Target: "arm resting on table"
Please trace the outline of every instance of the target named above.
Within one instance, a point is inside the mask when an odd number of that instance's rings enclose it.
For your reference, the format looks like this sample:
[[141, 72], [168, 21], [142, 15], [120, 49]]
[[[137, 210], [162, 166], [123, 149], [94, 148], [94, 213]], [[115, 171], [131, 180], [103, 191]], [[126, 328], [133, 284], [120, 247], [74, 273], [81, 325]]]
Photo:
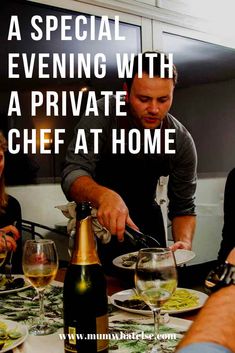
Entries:
[[[183, 339], [177, 348], [182, 348], [195, 343], [210, 342], [221, 346], [235, 353], [235, 340], [234, 336], [235, 320], [235, 285], [231, 285], [224, 288], [213, 294], [208, 300], [196, 319]], [[192, 352], [202, 352], [199, 346], [197, 351], [193, 350]], [[189, 350], [185, 352], [191, 352], [190, 350]], [[208, 352], [203, 350], [206, 353]]]

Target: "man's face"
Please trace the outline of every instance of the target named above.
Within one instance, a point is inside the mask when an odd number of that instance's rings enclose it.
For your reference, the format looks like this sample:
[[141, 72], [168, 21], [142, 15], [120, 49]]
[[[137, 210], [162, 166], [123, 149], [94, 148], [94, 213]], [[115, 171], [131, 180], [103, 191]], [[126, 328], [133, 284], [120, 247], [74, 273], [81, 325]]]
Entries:
[[131, 113], [136, 120], [138, 124], [144, 128], [152, 129], [156, 128], [160, 126], [161, 122], [165, 117], [171, 106], [173, 98], [174, 85], [172, 79], [168, 79], [157, 77], [150, 78], [147, 73], [143, 73], [143, 77], [139, 79], [136, 74], [133, 80], [129, 96], [128, 101], [130, 108]]

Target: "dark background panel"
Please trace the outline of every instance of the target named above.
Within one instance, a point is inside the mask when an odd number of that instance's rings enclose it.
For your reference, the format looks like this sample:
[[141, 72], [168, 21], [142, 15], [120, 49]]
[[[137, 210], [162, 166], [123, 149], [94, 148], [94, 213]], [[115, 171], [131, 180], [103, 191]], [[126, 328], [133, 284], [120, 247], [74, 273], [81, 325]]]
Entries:
[[[37, 116], [32, 118], [30, 114], [30, 91], [38, 90], [44, 93], [49, 90], [58, 92], [67, 91], [73, 91], [77, 92], [83, 87], [96, 92], [98, 99], [100, 90], [109, 90], [114, 91], [122, 89], [123, 81], [117, 78], [115, 53], [137, 53], [141, 51], [141, 30], [139, 26], [121, 23], [120, 28], [120, 35], [125, 36], [125, 41], [92, 40], [79, 41], [75, 39], [71, 41], [61, 41], [59, 31], [53, 33], [50, 42], [43, 39], [39, 41], [33, 41], [29, 35], [32, 29], [30, 23], [32, 15], [41, 15], [44, 21], [47, 15], [53, 15], [57, 17], [59, 22], [62, 15], [72, 15], [71, 30], [71, 36], [74, 32], [75, 17], [84, 14], [26, 1], [2, 1], [0, 19], [0, 38], [1, 42], [0, 51], [1, 64], [0, 69], [1, 82], [0, 91], [0, 128], [7, 134], [8, 129], [15, 128], [20, 130], [37, 128], [66, 129], [65, 142], [61, 149], [60, 155], [50, 155], [30, 154], [25, 155], [19, 154], [8, 156], [6, 166], [6, 178], [9, 185], [59, 181], [59, 179], [67, 145], [72, 137], [74, 128], [79, 118], [78, 116], [73, 116], [68, 100], [68, 116], [45, 116], [45, 105], [39, 110]], [[106, 54], [107, 64], [107, 73], [105, 78], [99, 80], [92, 75], [90, 79], [82, 78], [61, 78], [39, 79], [36, 68], [37, 60], [32, 80], [24, 78], [23, 71], [20, 79], [8, 79], [8, 70], [7, 65], [9, 53], [75, 53], [91, 53], [92, 58], [95, 53], [100, 52]], [[11, 90], [19, 90], [22, 117], [7, 117], [9, 99]], [[21, 41], [7, 41], [8, 32], [11, 15], [18, 15], [22, 37]], [[114, 20], [109, 20], [113, 39], [114, 27]], [[101, 18], [96, 16], [96, 28], [98, 30]], [[89, 25], [83, 29], [89, 29], [90, 16], [86, 15]], [[86, 92], [82, 108], [84, 109], [86, 101]], [[44, 23], [40, 28], [45, 29]], [[52, 68], [51, 61], [48, 66]]]
[[235, 51], [234, 49], [168, 33], [163, 33], [164, 51], [174, 53], [174, 60], [179, 72], [179, 81], [175, 91], [175, 96], [171, 112], [188, 128], [194, 139], [198, 153], [198, 171], [200, 177], [213, 177], [226, 175], [235, 165], [235, 102], [234, 98], [235, 84]]

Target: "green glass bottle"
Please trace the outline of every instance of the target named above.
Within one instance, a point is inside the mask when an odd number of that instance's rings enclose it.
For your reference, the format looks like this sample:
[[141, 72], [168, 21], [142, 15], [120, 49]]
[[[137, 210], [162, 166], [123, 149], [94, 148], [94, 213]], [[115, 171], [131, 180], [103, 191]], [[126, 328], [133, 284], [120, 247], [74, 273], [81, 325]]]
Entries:
[[92, 227], [91, 218], [91, 208], [90, 203], [78, 203], [76, 210], [77, 215], [76, 232], [74, 248], [70, 264], [67, 270], [64, 283], [64, 291], [63, 295], [64, 307], [64, 331], [66, 339], [64, 343], [65, 353], [95, 353], [100, 352], [104, 353], [108, 352], [108, 304], [106, 288], [106, 280], [96, 250], [96, 244]]

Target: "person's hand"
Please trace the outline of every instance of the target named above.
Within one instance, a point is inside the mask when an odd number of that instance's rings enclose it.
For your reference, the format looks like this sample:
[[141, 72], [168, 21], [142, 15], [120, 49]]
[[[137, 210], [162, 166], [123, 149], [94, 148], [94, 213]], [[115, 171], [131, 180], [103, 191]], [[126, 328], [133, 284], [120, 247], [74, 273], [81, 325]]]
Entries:
[[[13, 225], [9, 225], [0, 229], [0, 237], [1, 235], [1, 230], [5, 235], [7, 246], [8, 251], [12, 251], [11, 250], [15, 251], [17, 246], [16, 241], [20, 237], [20, 233], [18, 229], [14, 226]], [[14, 236], [9, 235], [7, 234], [10, 233]], [[0, 245], [1, 247], [1, 243]]]
[[172, 245], [169, 247], [172, 251], [176, 251], [178, 249], [191, 250], [191, 243], [184, 241], [178, 241], [176, 242]]
[[2, 231], [6, 233], [6, 234], [11, 233], [13, 236], [15, 240], [19, 239], [20, 235], [20, 233], [18, 229], [14, 226], [13, 225], [10, 225], [6, 226], [0, 229], [0, 231]]
[[[13, 251], [11, 250], [15, 251], [17, 246], [16, 242], [13, 237], [6, 235], [5, 236], [7, 247], [7, 251]], [[0, 233], [0, 248], [2, 251], [3, 247], [5, 248], [4, 242], [5, 242], [2, 236], [2, 233]]]
[[138, 228], [132, 220], [129, 215], [128, 209], [126, 205], [120, 196], [115, 192], [111, 190], [107, 190], [100, 199], [99, 206], [97, 212], [97, 218], [100, 224], [109, 230], [111, 234], [116, 235], [119, 241], [123, 241], [124, 232], [126, 224], [135, 229], [138, 230]]

